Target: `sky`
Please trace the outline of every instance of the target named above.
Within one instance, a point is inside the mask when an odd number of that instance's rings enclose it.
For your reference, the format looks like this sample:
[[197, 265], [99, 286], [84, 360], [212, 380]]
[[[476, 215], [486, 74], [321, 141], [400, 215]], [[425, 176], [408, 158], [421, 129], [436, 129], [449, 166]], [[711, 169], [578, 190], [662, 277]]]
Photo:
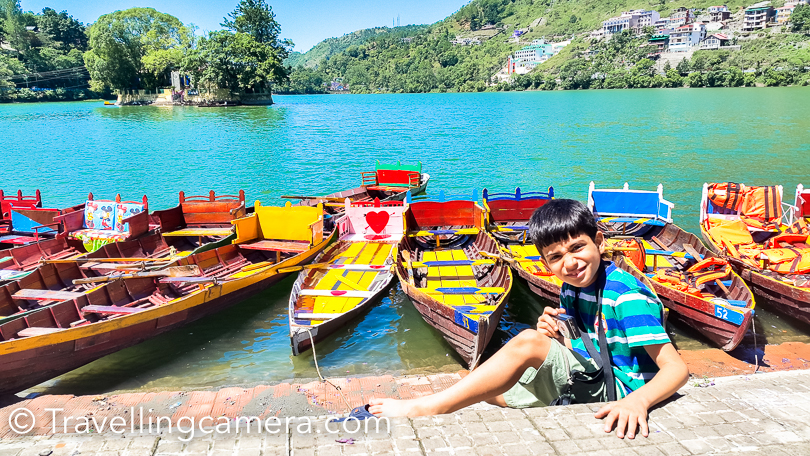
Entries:
[[[282, 28], [281, 37], [292, 39], [296, 51], [305, 52], [323, 39], [340, 36], [360, 29], [392, 25], [392, 20], [399, 15], [400, 25], [432, 23], [444, 19], [465, 4], [469, 0], [342, 0], [268, 0]], [[217, 30], [224, 17], [234, 9], [239, 0], [177, 0], [169, 1], [147, 0], [21, 0], [22, 10], [38, 12], [47, 6], [59, 11], [67, 10], [70, 15], [86, 24], [94, 22], [100, 15], [133, 7], [153, 7], [159, 11], [173, 15], [186, 24], [192, 23], [204, 31]]]

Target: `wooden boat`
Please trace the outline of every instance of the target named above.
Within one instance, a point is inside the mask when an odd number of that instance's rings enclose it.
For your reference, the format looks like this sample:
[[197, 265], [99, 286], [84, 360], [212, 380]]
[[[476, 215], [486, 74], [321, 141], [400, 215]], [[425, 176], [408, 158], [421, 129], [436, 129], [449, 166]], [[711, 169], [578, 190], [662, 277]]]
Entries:
[[388, 287], [394, 277], [392, 251], [401, 240], [404, 234], [403, 214], [407, 207], [401, 202], [352, 202], [347, 198], [345, 202], [345, 215], [338, 223], [339, 240], [316, 258], [313, 265], [306, 266], [301, 272], [293, 287], [289, 302], [289, 315], [290, 337], [293, 355], [298, 355], [311, 347], [312, 341], [316, 343], [326, 338], [368, 309]]
[[[762, 255], [767, 240], [783, 232], [793, 221], [780, 210], [772, 221], [778, 222], [776, 230], [766, 231], [746, 224], [741, 218], [742, 212], [717, 206], [708, 197], [709, 184], [703, 184], [700, 212], [700, 222], [701, 234], [707, 246], [715, 253], [728, 260], [739, 274], [750, 286], [756, 297], [772, 306], [776, 311], [810, 324], [810, 274], [783, 274], [773, 271]], [[745, 238], [749, 245], [748, 252], [758, 252], [748, 257], [741, 255], [739, 241]], [[780, 202], [782, 198], [782, 186], [775, 186]], [[788, 223], [783, 223], [784, 218], [788, 218]], [[747, 187], [752, 190], [758, 187]], [[728, 236], [738, 237], [733, 239]]]
[[233, 220], [246, 216], [245, 193], [241, 189], [237, 195], [216, 195], [213, 190], [207, 195], [186, 196], [184, 192], [179, 192], [179, 204], [175, 207], [169, 209], [154, 211], [151, 215], [152, 224], [158, 227], [160, 232], [166, 239], [167, 244], [180, 252], [199, 252], [201, 247], [214, 248], [228, 243], [228, 239], [234, 235]]
[[[40, 240], [53, 239], [58, 234], [57, 223], [53, 222], [55, 217], [68, 212], [72, 212], [83, 208], [78, 206], [61, 209], [51, 208], [43, 208], [41, 194], [38, 189], [34, 195], [25, 195], [19, 190], [13, 195], [7, 195], [0, 189], [0, 251], [16, 247], [23, 246], [39, 242]], [[0, 258], [5, 254], [0, 253]]]
[[504, 263], [490, 258], [498, 256], [499, 246], [496, 240], [485, 231], [484, 209], [473, 202], [478, 198], [474, 193], [472, 200], [449, 197], [446, 202], [428, 201], [409, 202], [409, 210], [405, 216], [406, 235], [400, 243], [395, 256], [395, 269], [404, 290], [427, 323], [437, 329], [471, 369], [476, 367], [499, 322], [512, 286], [512, 270]]
[[321, 197], [282, 196], [282, 198], [294, 198], [303, 200], [298, 205], [309, 205], [324, 204], [329, 214], [337, 214], [343, 211], [343, 201], [347, 198], [351, 201], [360, 201], [371, 202], [376, 199], [383, 201], [401, 201], [405, 199], [407, 191], [414, 195], [424, 194], [430, 178], [429, 174], [421, 172], [421, 162], [416, 165], [404, 165], [398, 162], [394, 164], [381, 164], [378, 160], [375, 171], [361, 173], [362, 185], [356, 188], [334, 193]]
[[483, 192], [483, 202], [487, 220], [487, 230], [499, 242], [502, 252], [501, 256], [520, 277], [527, 281], [531, 290], [540, 297], [559, 304], [562, 281], [552, 274], [541, 260], [540, 253], [531, 241], [528, 230], [528, 223], [534, 211], [555, 197], [552, 186], [545, 192], [524, 192], [518, 187], [514, 193], [490, 193], [486, 188]]
[[323, 232], [323, 209], [319, 207], [265, 207], [257, 205], [255, 214], [234, 221], [238, 235], [233, 244], [189, 256], [178, 261], [179, 266], [200, 266], [202, 276], [192, 277], [140, 278], [117, 280], [36, 310], [25, 317], [0, 323], [0, 394], [17, 392], [74, 369], [106, 355], [128, 347], [226, 308], [276, 283], [287, 275], [281, 269], [309, 263], [329, 242], [333, 233]]
[[[671, 210], [674, 205], [663, 199], [663, 188], [660, 184], [656, 192], [631, 190], [627, 184], [621, 190], [603, 189], [597, 190], [591, 181], [588, 200], [589, 208], [593, 210], [602, 229], [611, 236], [608, 240], [609, 245], [618, 246], [631, 250], [623, 252], [636, 260], [616, 264], [643, 282], [650, 284], [665, 306], [675, 318], [703, 335], [725, 351], [733, 350], [741, 341], [752, 324], [755, 303], [753, 295], [740, 277], [729, 268], [726, 277], [703, 284], [696, 288], [680, 282], [681, 277], [691, 277], [688, 270], [700, 260], [717, 257], [702, 245], [697, 237], [672, 224]], [[671, 276], [674, 283], [661, 280]], [[633, 237], [620, 235], [632, 231]]]
[[24, 277], [41, 266], [43, 260], [61, 260], [75, 258], [85, 254], [80, 243], [61, 238], [55, 239], [45, 239], [38, 242], [9, 249], [0, 253], [0, 265], [0, 286]]

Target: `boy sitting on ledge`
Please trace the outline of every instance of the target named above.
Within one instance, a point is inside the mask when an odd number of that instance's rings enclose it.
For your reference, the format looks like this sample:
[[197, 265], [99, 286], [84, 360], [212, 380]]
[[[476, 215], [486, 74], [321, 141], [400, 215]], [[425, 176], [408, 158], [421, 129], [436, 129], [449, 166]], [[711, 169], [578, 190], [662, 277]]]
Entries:
[[[648, 437], [647, 413], [649, 408], [672, 395], [688, 381], [688, 369], [671, 343], [662, 325], [663, 307], [653, 292], [628, 273], [619, 269], [611, 262], [602, 262], [605, 245], [603, 234], [598, 231], [594, 216], [581, 202], [557, 198], [535, 211], [529, 223], [530, 235], [551, 272], [565, 283], [561, 291], [561, 309], [546, 307], [535, 329], [523, 330], [488, 360], [452, 387], [432, 395], [410, 400], [371, 399], [369, 411], [378, 416], [420, 416], [450, 413], [481, 401], [501, 406], [518, 408], [546, 406], [567, 391], [576, 403], [606, 402], [610, 396], [601, 377], [614, 378], [615, 395], [619, 400], [605, 405], [596, 413], [595, 418], [605, 418], [605, 432], [610, 432], [615, 424], [617, 437], [634, 438], [638, 429], [643, 436]], [[599, 347], [599, 325], [603, 327], [613, 375], [598, 376], [589, 382], [576, 381], [568, 390], [569, 370], [597, 374], [599, 363], [590, 357], [582, 339], [568, 340], [560, 334], [556, 316], [563, 314], [572, 315], [583, 337], [588, 336], [594, 346]]]

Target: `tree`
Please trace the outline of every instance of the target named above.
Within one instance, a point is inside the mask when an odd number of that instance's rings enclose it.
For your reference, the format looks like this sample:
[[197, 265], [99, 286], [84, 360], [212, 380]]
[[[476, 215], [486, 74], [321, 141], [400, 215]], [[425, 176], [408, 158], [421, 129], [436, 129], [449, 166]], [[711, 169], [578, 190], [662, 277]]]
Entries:
[[251, 35], [239, 32], [235, 33], [223, 30], [211, 32], [207, 37], [200, 38], [195, 48], [188, 53], [183, 63], [183, 69], [191, 74], [196, 84], [206, 87], [243, 91], [267, 89], [270, 82], [282, 83], [288, 81], [288, 75], [277, 52], [271, 46], [257, 42]]
[[5, 39], [13, 49], [17, 50], [18, 56], [23, 54], [29, 49], [29, 42], [27, 39], [27, 31], [25, 28], [25, 19], [21, 10], [19, 0], [0, 0], [0, 8], [4, 14], [0, 21], [3, 26]]
[[64, 50], [77, 49], [85, 51], [87, 47], [87, 36], [85, 32], [85, 26], [80, 22], [71, 16], [65, 11], [58, 13], [54, 10], [50, 8], [44, 8], [41, 14], [36, 16], [37, 26], [41, 34], [44, 34], [57, 43], [59, 48]]
[[676, 67], [676, 71], [682, 76], [690, 74], [691, 68], [689, 61], [685, 58], [681, 60]]
[[799, 4], [794, 10], [790, 17], [793, 32], [810, 32], [810, 5], [803, 4]]
[[84, 60], [92, 79], [91, 86], [95, 89], [106, 87], [121, 89], [155, 88], [162, 82], [166, 82], [168, 68], [178, 67], [193, 37], [192, 32], [173, 16], [159, 12], [152, 8], [131, 8], [126, 10], [103, 15], [88, 30], [90, 50], [84, 54]]
[[253, 37], [255, 41], [261, 44], [269, 44], [278, 52], [281, 60], [286, 59], [293, 45], [290, 40], [279, 40], [281, 26], [276, 20], [271, 7], [263, 0], [241, 0], [233, 12], [228, 14], [229, 18], [225, 18], [221, 26], [236, 33], [245, 33]]

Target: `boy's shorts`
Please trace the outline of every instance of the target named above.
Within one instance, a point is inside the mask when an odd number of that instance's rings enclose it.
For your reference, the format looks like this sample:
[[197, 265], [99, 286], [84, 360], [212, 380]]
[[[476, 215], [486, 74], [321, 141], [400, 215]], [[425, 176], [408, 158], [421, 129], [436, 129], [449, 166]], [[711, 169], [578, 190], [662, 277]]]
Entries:
[[[513, 408], [541, 407], [547, 405], [561, 395], [567, 385], [569, 374], [566, 370], [566, 363], [573, 370], [588, 372], [599, 370], [593, 360], [587, 359], [558, 343], [552, 343], [545, 361], [538, 369], [531, 367], [527, 368], [518, 382], [509, 390], [503, 396], [507, 405]], [[608, 398], [604, 382], [598, 382], [594, 385], [590, 385], [580, 382], [575, 382], [571, 389], [576, 403], [606, 402]], [[616, 384], [617, 398], [625, 396], [623, 389]]]

